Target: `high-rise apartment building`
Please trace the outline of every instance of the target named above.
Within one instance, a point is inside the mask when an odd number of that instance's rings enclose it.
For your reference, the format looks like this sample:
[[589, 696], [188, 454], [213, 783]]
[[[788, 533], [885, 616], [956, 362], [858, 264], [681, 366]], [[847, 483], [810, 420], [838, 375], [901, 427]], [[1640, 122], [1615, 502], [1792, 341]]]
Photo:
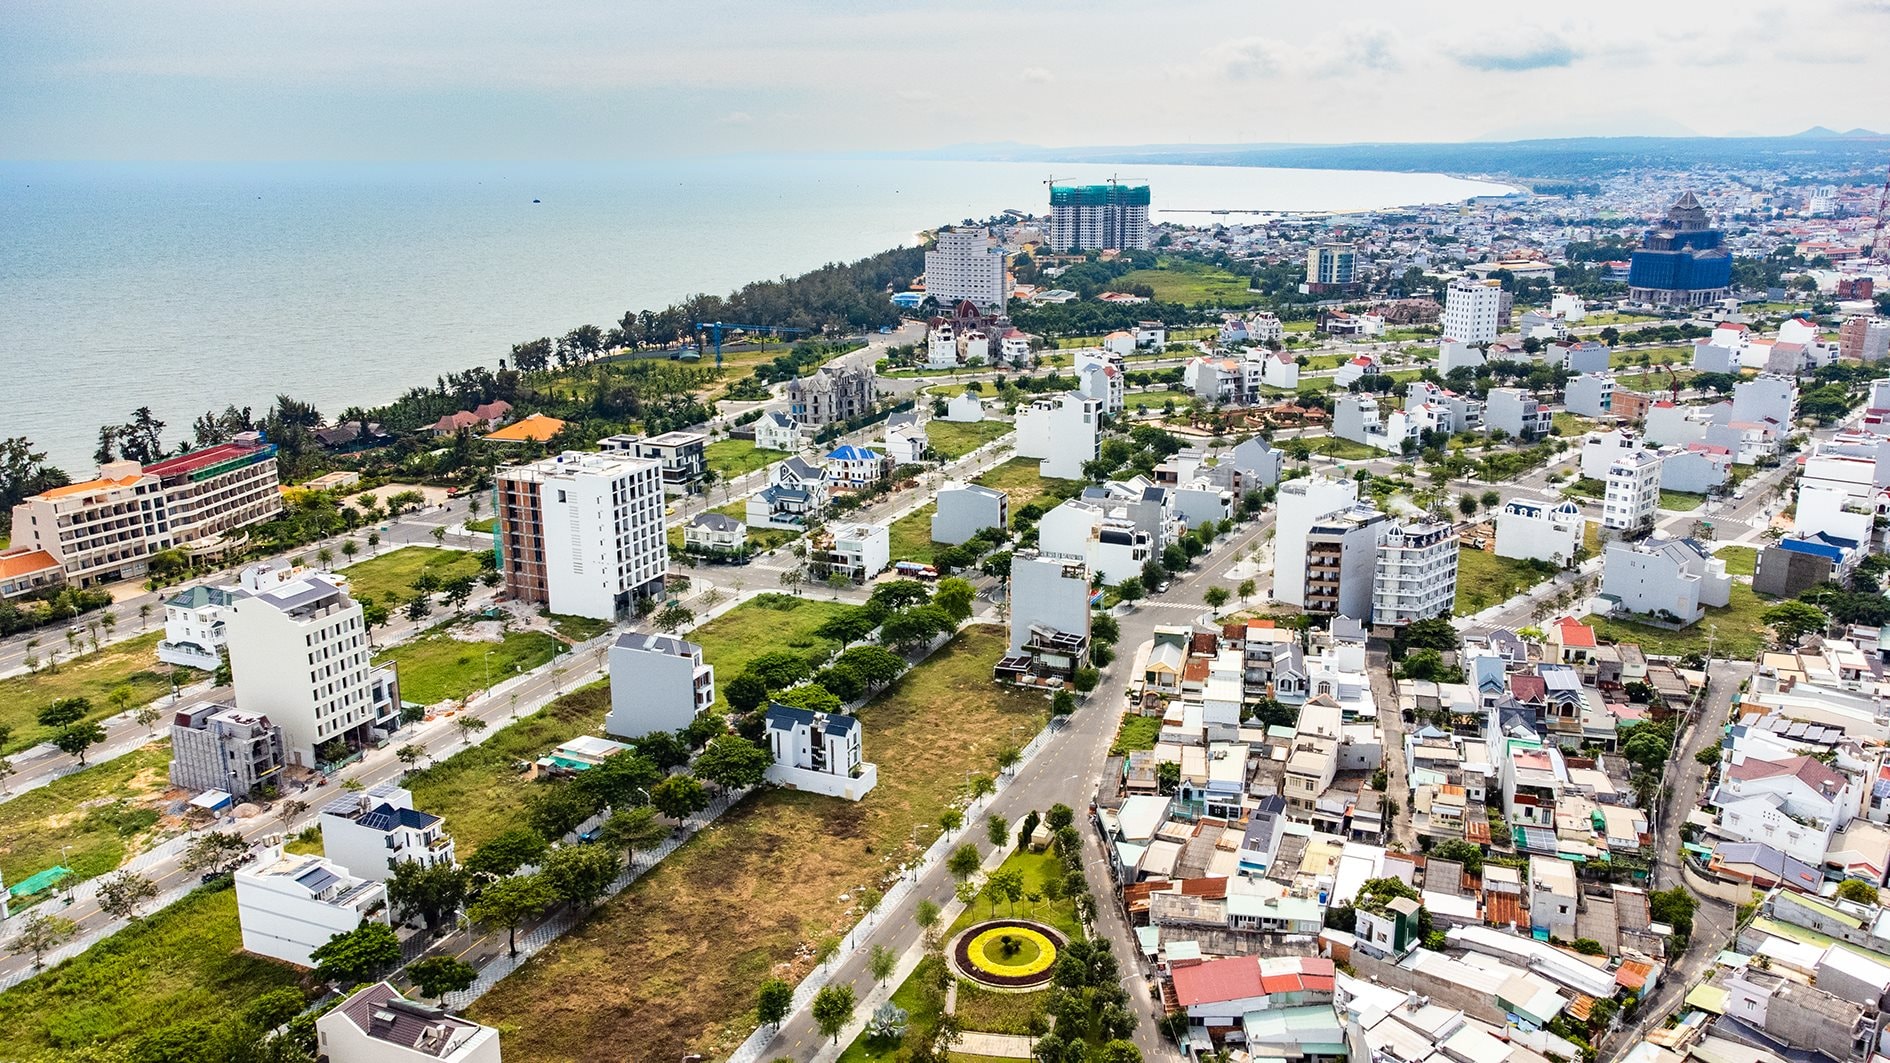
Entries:
[[1278, 489], [1278, 519], [1275, 538], [1275, 575], [1274, 596], [1279, 602], [1307, 607], [1307, 537], [1313, 525], [1326, 516], [1352, 506], [1358, 498], [1357, 483], [1349, 479], [1332, 479], [1316, 475], [1280, 483]]
[[1389, 525], [1378, 547], [1372, 593], [1372, 622], [1378, 625], [1403, 626], [1418, 620], [1449, 616], [1455, 604], [1459, 562], [1458, 535], [1449, 523], [1413, 518]]
[[1112, 181], [1104, 184], [1082, 185], [1052, 184], [1050, 192], [1050, 244], [1056, 251], [1119, 250], [1146, 250], [1149, 246], [1149, 187], [1144, 184], [1128, 184]]
[[400, 701], [397, 677], [392, 667], [372, 667], [363, 609], [331, 577], [313, 574], [235, 598], [229, 609], [226, 634], [236, 704], [246, 712], [265, 716], [281, 728], [288, 762], [314, 768], [322, 748], [338, 740], [351, 750], [372, 742], [376, 728], [390, 734], [397, 726]]
[[1655, 451], [1636, 448], [1622, 451], [1610, 462], [1606, 473], [1603, 515], [1603, 528], [1630, 533], [1651, 530], [1658, 510], [1662, 457]]
[[499, 468], [496, 478], [496, 550], [509, 598], [545, 605], [552, 612], [612, 621], [630, 614], [635, 598], [657, 595], [662, 589], [667, 563], [663, 484], [658, 462], [617, 453], [568, 452], [533, 463]]
[[1711, 227], [1707, 212], [1691, 191], [1683, 193], [1667, 213], [1662, 225], [1643, 234], [1642, 246], [1632, 253], [1628, 281], [1629, 299], [1658, 305], [1703, 306], [1730, 296], [1732, 257], [1721, 245], [1724, 233]]
[[1481, 344], [1494, 342], [1500, 327], [1504, 293], [1499, 281], [1460, 278], [1450, 282], [1446, 295], [1446, 304], [1441, 316], [1442, 338], [1468, 344]]
[[151, 555], [177, 547], [213, 548], [217, 537], [274, 517], [282, 508], [277, 476], [276, 449], [256, 433], [244, 433], [236, 440], [145, 466], [131, 460], [105, 463], [92, 480], [53, 489], [19, 502], [13, 509], [12, 545], [26, 551], [45, 551], [61, 565], [67, 581], [82, 587], [145, 575]]
[[980, 308], [992, 307], [1003, 308], [1008, 302], [1009, 290], [1004, 251], [991, 237], [987, 229], [981, 228], [943, 229], [937, 235], [935, 248], [925, 253], [925, 292], [943, 308], [967, 300]]
[[1316, 520], [1307, 531], [1304, 542], [1304, 608], [1307, 613], [1347, 617], [1362, 622], [1369, 621], [1373, 602], [1374, 572], [1379, 545], [1388, 526], [1385, 514], [1367, 505], [1355, 504]]
[[1356, 250], [1351, 243], [1320, 243], [1308, 249], [1306, 288], [1310, 293], [1322, 293], [1345, 289], [1354, 285]]
[[1857, 315], [1847, 318], [1842, 324], [1839, 331], [1839, 357], [1848, 360], [1866, 362], [1878, 362], [1890, 357], [1890, 319]]

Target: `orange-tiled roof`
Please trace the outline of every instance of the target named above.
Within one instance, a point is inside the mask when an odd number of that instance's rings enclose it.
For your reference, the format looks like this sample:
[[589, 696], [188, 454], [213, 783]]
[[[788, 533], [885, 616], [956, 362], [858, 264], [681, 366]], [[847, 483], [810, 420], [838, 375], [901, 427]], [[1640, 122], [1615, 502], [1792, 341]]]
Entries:
[[541, 414], [532, 414], [517, 422], [486, 435], [484, 439], [503, 442], [543, 442], [549, 440], [565, 427], [566, 422]]
[[1179, 882], [1180, 892], [1184, 895], [1211, 898], [1223, 898], [1227, 895], [1228, 879], [1222, 877], [1218, 878], [1206, 878], [1184, 879]]
[[1586, 1021], [1591, 1017], [1596, 1000], [1584, 994], [1579, 994], [1566, 1007], [1566, 1012], [1571, 1016], [1579, 1020]]
[[1594, 647], [1596, 643], [1594, 629], [1572, 618], [1564, 617], [1556, 622], [1561, 643], [1567, 647]]
[[1652, 964], [1638, 960], [1624, 960], [1616, 971], [1616, 984], [1631, 991], [1641, 991], [1652, 972]]
[[51, 499], [95, 492], [114, 487], [126, 487], [134, 485], [140, 477], [136, 476], [128, 476], [120, 478], [100, 478], [47, 490], [37, 497]]
[[1200, 681], [1205, 682], [1209, 675], [1211, 666], [1211, 661], [1203, 657], [1190, 657], [1184, 667], [1183, 678], [1184, 682]]
[[1486, 891], [1484, 896], [1485, 910], [1485, 921], [1491, 925], [1502, 927], [1527, 925], [1527, 917], [1523, 909], [1519, 894]]
[[20, 576], [47, 569], [59, 567], [59, 562], [46, 551], [40, 550], [0, 556], [0, 580]]

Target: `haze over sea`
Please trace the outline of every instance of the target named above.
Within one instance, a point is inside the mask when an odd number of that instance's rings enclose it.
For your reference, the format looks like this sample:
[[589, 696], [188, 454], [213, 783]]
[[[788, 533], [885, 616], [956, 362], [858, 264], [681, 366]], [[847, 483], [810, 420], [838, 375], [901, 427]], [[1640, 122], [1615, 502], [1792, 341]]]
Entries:
[[[723, 294], [751, 280], [786, 275], [910, 242], [921, 229], [1013, 208], [1042, 212], [1047, 175], [1084, 182], [1110, 177], [1111, 167], [1019, 163], [735, 159], [612, 165], [151, 165], [0, 163], [0, 436], [26, 435], [75, 476], [88, 475], [99, 423], [124, 421], [136, 406], [151, 406], [175, 446], [198, 413], [230, 403], [263, 409], [281, 392], [312, 403], [331, 418], [349, 405], [372, 406], [448, 371], [496, 363], [512, 343], [590, 323], [608, 327], [627, 309], [659, 308], [694, 292]], [[1507, 188], [1432, 174], [1179, 166], [1130, 166], [1114, 172], [1150, 182], [1155, 208], [1342, 211], [1455, 201]], [[1184, 214], [1170, 219], [1208, 223], [1212, 215]]]

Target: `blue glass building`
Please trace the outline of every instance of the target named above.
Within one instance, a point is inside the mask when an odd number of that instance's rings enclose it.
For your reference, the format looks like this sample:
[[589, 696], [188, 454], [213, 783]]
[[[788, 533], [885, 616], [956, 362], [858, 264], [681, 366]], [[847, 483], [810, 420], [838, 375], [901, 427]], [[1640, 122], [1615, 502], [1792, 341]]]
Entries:
[[1628, 282], [1631, 300], [1659, 305], [1698, 306], [1714, 302], [1730, 295], [1732, 260], [1729, 252], [1722, 248], [1723, 231], [1711, 228], [1707, 212], [1691, 191], [1683, 193], [1667, 213], [1664, 226], [1644, 232], [1642, 246], [1632, 253]]

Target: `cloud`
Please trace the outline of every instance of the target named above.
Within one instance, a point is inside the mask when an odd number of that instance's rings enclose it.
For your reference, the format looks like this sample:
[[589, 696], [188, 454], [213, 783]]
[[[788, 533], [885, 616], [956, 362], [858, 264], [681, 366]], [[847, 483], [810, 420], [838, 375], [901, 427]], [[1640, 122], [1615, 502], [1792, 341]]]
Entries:
[[1023, 69], [1020, 75], [1023, 81], [1030, 83], [1043, 84], [1049, 84], [1056, 80], [1054, 74], [1045, 68], [1033, 66]]
[[1284, 76], [1322, 78], [1355, 76], [1362, 71], [1387, 72], [1403, 69], [1402, 40], [1391, 28], [1380, 25], [1338, 26], [1318, 39], [1280, 39], [1255, 35], [1223, 41], [1208, 48], [1204, 54], [1205, 63], [1197, 70], [1234, 80], [1251, 80]]
[[929, 102], [939, 100], [939, 95], [935, 92], [917, 89], [900, 89], [895, 94], [896, 98], [906, 102]]
[[724, 113], [716, 119], [718, 124], [739, 126], [752, 125], [755, 120], [753, 115], [747, 112], [739, 111]]
[[1473, 53], [1458, 55], [1457, 62], [1462, 66], [1476, 70], [1490, 72], [1518, 72], [1571, 66], [1581, 54], [1564, 41], [1557, 39], [1546, 39], [1519, 50], [1497, 53]]

